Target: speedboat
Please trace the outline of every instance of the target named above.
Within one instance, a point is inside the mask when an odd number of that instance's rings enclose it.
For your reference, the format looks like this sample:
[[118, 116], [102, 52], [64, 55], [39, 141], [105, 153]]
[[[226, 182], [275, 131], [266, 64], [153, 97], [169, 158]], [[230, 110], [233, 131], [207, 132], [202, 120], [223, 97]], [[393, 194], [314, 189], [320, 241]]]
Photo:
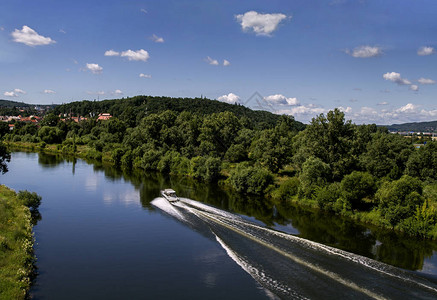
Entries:
[[175, 202], [179, 201], [179, 197], [177, 196], [175, 191], [172, 189], [163, 189], [165, 190], [161, 190], [161, 194], [164, 198], [170, 202]]

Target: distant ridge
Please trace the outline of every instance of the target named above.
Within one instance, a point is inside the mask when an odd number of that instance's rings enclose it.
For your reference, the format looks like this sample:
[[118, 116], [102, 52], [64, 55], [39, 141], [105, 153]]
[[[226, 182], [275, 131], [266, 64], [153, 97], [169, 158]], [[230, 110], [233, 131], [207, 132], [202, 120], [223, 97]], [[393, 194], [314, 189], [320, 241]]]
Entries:
[[28, 107], [31, 105], [23, 102], [20, 102], [8, 100], [1, 100], [0, 98], [0, 107]]
[[437, 121], [431, 121], [429, 122], [416, 122], [399, 124], [395, 124], [388, 126], [384, 126], [390, 131], [404, 131], [425, 132], [437, 132]]

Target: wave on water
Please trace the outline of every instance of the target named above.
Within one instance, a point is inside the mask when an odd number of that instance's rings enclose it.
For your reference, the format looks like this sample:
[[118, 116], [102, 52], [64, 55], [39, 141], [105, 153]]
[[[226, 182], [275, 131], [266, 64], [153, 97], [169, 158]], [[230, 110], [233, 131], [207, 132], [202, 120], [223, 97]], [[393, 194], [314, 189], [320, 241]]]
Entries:
[[332, 299], [344, 298], [371, 299], [437, 299], [437, 283], [412, 273], [368, 258], [267, 228], [251, 222], [235, 214], [186, 198], [181, 198], [179, 202], [170, 203], [163, 198], [157, 198], [151, 202], [156, 207], [185, 225], [215, 241], [223, 248], [229, 257], [251, 276], [266, 290], [266, 294], [272, 299], [311, 299], [315, 298]]

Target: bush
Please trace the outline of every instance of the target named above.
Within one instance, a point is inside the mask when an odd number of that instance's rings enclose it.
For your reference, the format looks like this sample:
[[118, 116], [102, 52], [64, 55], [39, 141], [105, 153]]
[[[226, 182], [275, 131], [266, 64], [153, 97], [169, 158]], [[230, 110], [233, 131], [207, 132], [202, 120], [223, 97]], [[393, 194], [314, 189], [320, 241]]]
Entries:
[[121, 162], [121, 160], [124, 154], [124, 150], [120, 148], [117, 148], [113, 150], [111, 154], [111, 157], [115, 165], [116, 166], [120, 166]]
[[41, 202], [41, 196], [37, 195], [38, 194], [34, 192], [32, 193], [26, 190], [22, 191], [19, 191], [19, 192], [17, 196], [18, 200], [24, 205], [30, 208], [31, 209], [36, 210], [39, 206]]
[[245, 193], [261, 195], [265, 193], [267, 187], [273, 183], [273, 178], [272, 174], [268, 171], [264, 169], [253, 167], [243, 163], [238, 165], [236, 169], [232, 171], [228, 180], [235, 190]]
[[373, 196], [376, 190], [376, 185], [375, 181], [373, 177], [370, 173], [354, 171], [350, 174], [345, 176], [341, 182], [341, 193], [343, 198], [350, 203], [353, 209], [363, 208], [364, 204], [363, 204], [362, 200], [367, 197], [369, 198]]
[[391, 182], [384, 182], [375, 195], [375, 197], [379, 203], [379, 209], [382, 215], [394, 228], [401, 220], [406, 219], [414, 215], [417, 206], [421, 206], [424, 202], [424, 198], [422, 195], [422, 184], [418, 179], [405, 175], [398, 180]]
[[327, 182], [329, 177], [330, 171], [330, 166], [322, 161], [321, 159], [313, 157], [309, 157], [302, 165], [302, 170], [300, 178], [301, 185], [300, 186], [299, 195], [309, 198], [313, 198], [314, 195], [317, 188], [323, 187]]
[[297, 195], [299, 189], [300, 183], [299, 178], [297, 177], [293, 177], [289, 179], [288, 179], [280, 184], [279, 188], [275, 191], [274, 196], [274, 198], [276, 198], [282, 201], [285, 201], [296, 195]]
[[320, 208], [330, 210], [338, 210], [334, 207], [338, 206], [341, 206], [341, 210], [343, 209], [344, 205], [336, 202], [340, 201], [339, 200], [341, 196], [341, 190], [340, 183], [336, 182], [320, 188], [316, 190], [315, 195], [315, 199], [317, 202]]

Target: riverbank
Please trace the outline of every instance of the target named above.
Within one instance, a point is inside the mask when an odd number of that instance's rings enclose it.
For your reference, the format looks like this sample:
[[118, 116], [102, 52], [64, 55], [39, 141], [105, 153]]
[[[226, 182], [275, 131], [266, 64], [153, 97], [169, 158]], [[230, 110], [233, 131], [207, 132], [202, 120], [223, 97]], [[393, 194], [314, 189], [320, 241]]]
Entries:
[[[43, 143], [8, 142], [8, 146], [12, 149], [24, 149], [32, 151], [43, 151], [47, 153], [66, 155], [89, 160], [97, 160], [109, 165], [125, 167], [124, 163], [129, 161], [127, 169], [137, 169], [141, 171], [156, 171], [168, 174], [194, 178], [192, 179], [211, 181], [207, 176], [214, 173], [212, 181], [220, 180], [220, 183], [240, 193], [251, 193], [262, 194], [264, 198], [277, 203], [292, 203], [299, 206], [329, 212], [333, 214], [342, 216], [359, 224], [367, 224], [421, 238], [437, 240], [436, 212], [437, 208], [437, 184], [429, 184], [424, 187], [422, 196], [422, 187], [416, 190], [420, 192], [419, 201], [412, 203], [409, 208], [401, 207], [411, 211], [411, 216], [395, 224], [386, 217], [395, 205], [391, 203], [384, 215], [379, 206], [375, 204], [374, 200], [364, 200], [369, 202], [369, 208], [363, 207], [357, 209], [351, 205], [351, 201], [345, 201], [345, 188], [338, 183], [322, 188], [315, 187], [313, 192], [317, 196], [308, 197], [298, 193], [302, 190], [300, 178], [293, 176], [294, 170], [285, 168], [279, 173], [270, 173], [249, 165], [225, 163], [215, 160], [201, 160], [201, 158], [188, 159], [170, 151], [163, 156], [155, 156], [146, 170], [139, 162], [136, 163], [132, 153], [127, 154], [115, 149], [111, 152], [100, 152], [86, 145], [64, 145], [58, 144], [48, 145]], [[396, 181], [373, 183], [374, 188], [386, 185], [384, 190], [379, 197], [393, 198], [398, 196], [400, 204], [415, 196], [416, 183], [405, 177]], [[394, 185], [411, 186], [405, 190], [409, 193], [400, 196]], [[353, 193], [357, 182], [353, 177], [351, 187]], [[358, 184], [362, 184], [362, 178], [358, 178]], [[394, 212], [399, 217], [402, 213]]]
[[[40, 199], [35, 193], [23, 192], [17, 193], [4, 185], [0, 185], [0, 299], [24, 299], [30, 287], [31, 279], [34, 274], [34, 256], [33, 251], [34, 239], [32, 231], [32, 219], [31, 206], [34, 210], [39, 203]], [[37, 204], [29, 202], [30, 198], [36, 199]]]

